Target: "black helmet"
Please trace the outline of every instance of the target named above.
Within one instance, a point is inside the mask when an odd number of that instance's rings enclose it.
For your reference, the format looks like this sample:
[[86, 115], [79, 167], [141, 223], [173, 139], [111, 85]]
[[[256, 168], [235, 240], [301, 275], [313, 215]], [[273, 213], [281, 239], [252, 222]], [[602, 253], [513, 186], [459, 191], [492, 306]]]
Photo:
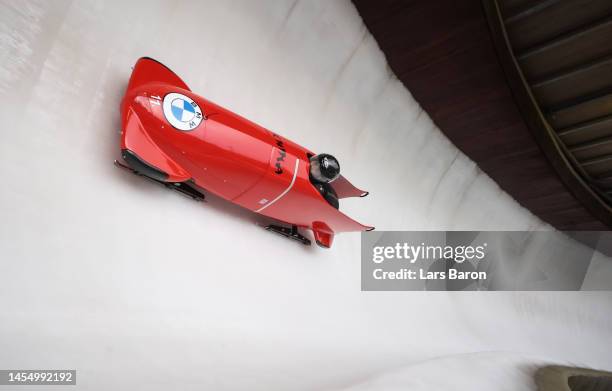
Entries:
[[319, 154], [310, 158], [310, 175], [312, 179], [318, 182], [325, 183], [329, 183], [335, 180], [340, 174], [340, 167], [339, 163], [337, 159], [331, 155], [327, 154]]

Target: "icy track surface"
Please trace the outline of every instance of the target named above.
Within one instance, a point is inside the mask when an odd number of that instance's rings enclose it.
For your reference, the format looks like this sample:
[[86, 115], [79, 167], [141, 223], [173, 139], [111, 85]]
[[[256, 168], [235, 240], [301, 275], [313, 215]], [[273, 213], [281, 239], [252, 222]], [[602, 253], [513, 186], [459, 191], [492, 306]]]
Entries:
[[262, 230], [260, 218], [217, 199], [201, 205], [112, 167], [112, 160], [119, 156], [119, 102], [134, 63], [141, 56], [152, 56], [172, 68], [196, 92], [307, 147], [337, 155], [348, 178], [372, 193], [368, 198], [342, 201], [342, 208], [351, 216], [384, 230], [401, 229], [548, 229], [523, 209], [448, 141], [389, 70], [384, 58], [349, 1], [77, 1], [5, 1], [0, 2], [0, 114], [2, 118], [0, 216], [0, 368], [76, 368], [79, 390], [333, 390], [449, 390], [532, 390], [531, 371], [543, 361], [612, 369], [612, 294], [606, 293], [484, 293], [360, 292], [359, 234], [338, 235], [332, 249], [307, 248]]

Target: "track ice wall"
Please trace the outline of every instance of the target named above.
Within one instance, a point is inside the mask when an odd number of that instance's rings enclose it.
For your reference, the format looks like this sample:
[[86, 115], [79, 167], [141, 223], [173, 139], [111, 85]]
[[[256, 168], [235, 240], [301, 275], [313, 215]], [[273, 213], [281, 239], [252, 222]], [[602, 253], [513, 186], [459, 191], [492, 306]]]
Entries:
[[76, 368], [78, 390], [191, 389], [223, 390], [404, 389], [409, 385], [423, 389], [534, 389], [529, 376], [534, 365], [546, 361], [612, 369], [612, 295], [608, 293], [482, 293], [360, 292], [358, 234], [339, 235], [330, 251], [305, 247], [263, 231], [260, 218], [215, 198], [201, 205], [112, 167], [118, 155], [119, 103], [133, 64], [139, 56], [152, 56], [169, 66], [198, 93], [315, 151], [334, 153], [348, 178], [372, 192], [368, 198], [343, 200], [342, 207], [349, 215], [384, 230], [417, 229], [525, 230], [547, 228], [505, 194], [468, 159], [449, 143], [389, 70], [381, 53], [349, 1], [39, 1], [0, 1], [0, 116], [2, 120], [0, 218], [0, 368]]

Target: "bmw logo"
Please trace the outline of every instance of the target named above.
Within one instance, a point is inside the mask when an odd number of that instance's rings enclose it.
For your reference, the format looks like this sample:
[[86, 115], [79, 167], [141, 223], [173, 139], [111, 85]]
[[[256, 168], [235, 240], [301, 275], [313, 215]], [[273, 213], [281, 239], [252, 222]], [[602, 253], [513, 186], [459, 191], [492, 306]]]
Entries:
[[163, 104], [163, 111], [166, 119], [174, 128], [184, 131], [189, 131], [195, 129], [201, 122], [203, 118], [203, 114], [201, 109], [195, 101], [185, 95], [178, 93], [169, 93], [164, 97]]

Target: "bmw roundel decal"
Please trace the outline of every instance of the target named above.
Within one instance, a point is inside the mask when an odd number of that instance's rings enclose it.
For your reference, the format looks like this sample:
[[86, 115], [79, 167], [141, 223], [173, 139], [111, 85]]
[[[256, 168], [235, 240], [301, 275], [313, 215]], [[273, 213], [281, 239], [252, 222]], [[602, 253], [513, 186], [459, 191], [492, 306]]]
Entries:
[[201, 122], [203, 118], [203, 114], [201, 109], [195, 101], [185, 95], [178, 93], [169, 93], [164, 97], [163, 104], [163, 112], [165, 117], [170, 124], [177, 129], [187, 131], [195, 129]]

